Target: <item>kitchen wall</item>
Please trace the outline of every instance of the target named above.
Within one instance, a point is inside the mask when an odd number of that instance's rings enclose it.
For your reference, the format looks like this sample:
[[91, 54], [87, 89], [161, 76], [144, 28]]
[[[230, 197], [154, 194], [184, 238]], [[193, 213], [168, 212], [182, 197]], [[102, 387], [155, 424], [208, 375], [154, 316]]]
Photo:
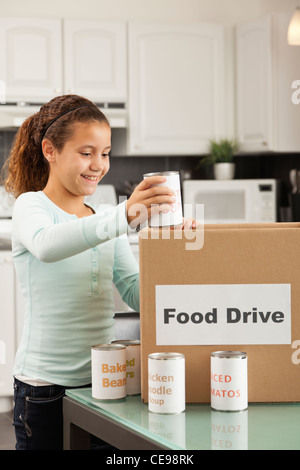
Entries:
[[[197, 21], [216, 22], [232, 24], [278, 12], [289, 12], [291, 16], [296, 6], [296, 0], [239, 0], [90, 0], [85, 0], [84, 9], [80, 0], [52, 0], [52, 2], [42, 2], [38, 0], [10, 0], [10, 2], [2, 2], [0, 16], [55, 18], [77, 18], [137, 21], [167, 21], [172, 22]], [[170, 169], [175, 170], [190, 170], [192, 178], [212, 178], [211, 170], [203, 168], [197, 169], [199, 157], [172, 156], [166, 157], [129, 157], [119, 152], [117, 157], [112, 150], [111, 169], [106, 178], [106, 183], [111, 183], [115, 185], [119, 194], [126, 194], [135, 183], [141, 181], [143, 173]], [[245, 178], [274, 177], [281, 179], [281, 192], [280, 205], [284, 207], [289, 205], [289, 169], [300, 167], [300, 149], [298, 154], [269, 154], [242, 155], [236, 158], [237, 165], [236, 178]], [[0, 168], [7, 156], [15, 133], [13, 130], [0, 131]], [[125, 130], [114, 130], [113, 139], [113, 148], [118, 146], [119, 139], [123, 140]]]

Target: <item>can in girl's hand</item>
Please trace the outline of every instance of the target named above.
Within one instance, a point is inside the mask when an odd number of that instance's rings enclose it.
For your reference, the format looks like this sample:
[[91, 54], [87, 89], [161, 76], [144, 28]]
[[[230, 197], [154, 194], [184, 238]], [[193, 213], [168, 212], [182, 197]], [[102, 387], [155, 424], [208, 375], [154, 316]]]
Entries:
[[178, 353], [153, 353], [148, 356], [148, 408], [150, 412], [165, 414], [175, 414], [183, 412], [185, 409], [185, 355]]
[[212, 409], [220, 411], [242, 411], [248, 409], [248, 392], [247, 353], [236, 351], [218, 351], [211, 354], [211, 405]]
[[127, 395], [133, 395], [141, 393], [141, 375], [140, 352], [140, 340], [118, 340], [111, 343], [114, 344], [120, 344], [126, 346], [126, 385]]
[[168, 227], [177, 226], [183, 223], [182, 201], [181, 194], [180, 179], [179, 172], [175, 171], [165, 171], [167, 172], [148, 173], [143, 175], [144, 179], [154, 176], [164, 176], [167, 180], [163, 183], [156, 186], [164, 186], [169, 188], [173, 190], [175, 194], [176, 200], [172, 205], [171, 203], [171, 209], [165, 211], [158, 214], [152, 214], [150, 218], [148, 223], [150, 227]]
[[101, 400], [112, 400], [126, 397], [126, 346], [119, 344], [101, 344], [92, 346], [91, 356], [92, 366], [92, 397]]

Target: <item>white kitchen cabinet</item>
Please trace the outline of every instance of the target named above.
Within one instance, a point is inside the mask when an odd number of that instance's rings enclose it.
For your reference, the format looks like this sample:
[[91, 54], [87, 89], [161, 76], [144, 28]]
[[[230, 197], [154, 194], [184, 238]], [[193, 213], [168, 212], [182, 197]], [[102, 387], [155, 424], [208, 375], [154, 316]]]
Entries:
[[11, 251], [0, 251], [0, 296], [1, 300], [0, 317], [0, 411], [7, 411], [10, 404], [9, 397], [11, 397], [13, 393], [13, 366], [16, 349], [16, 332], [15, 295], [15, 277]]
[[225, 57], [227, 41], [226, 30], [222, 25], [192, 23], [188, 24], [175, 24], [129, 23], [129, 30], [129, 153], [133, 155], [177, 155], [198, 154], [207, 152], [210, 139], [224, 137], [228, 131], [232, 117], [232, 105], [227, 105], [232, 97], [227, 87], [226, 57]]
[[280, 152], [298, 152], [300, 148], [300, 107], [292, 103], [292, 83], [300, 77], [300, 48], [287, 45], [287, 33], [290, 15], [284, 14], [276, 14], [266, 18], [238, 25], [236, 30], [237, 62], [237, 137], [242, 151], [259, 151], [268, 150]]
[[23, 101], [35, 103], [43, 102], [47, 101], [53, 97], [62, 93], [62, 58], [61, 35], [61, 20], [55, 20], [20, 18], [0, 18], [0, 81], [3, 89], [3, 82], [5, 87], [5, 98], [7, 102], [18, 102]]
[[287, 45], [287, 33], [289, 22], [291, 18], [291, 14], [278, 14], [273, 17], [274, 50], [275, 52], [274, 62], [276, 82], [274, 88], [274, 150], [281, 152], [300, 152], [300, 105], [292, 102], [292, 96], [295, 90], [292, 87], [293, 82], [300, 79], [300, 47]]
[[271, 18], [259, 20], [245, 23], [237, 26], [237, 34], [236, 39], [237, 51], [237, 136], [240, 146], [240, 150], [250, 151], [261, 150], [269, 150], [273, 148], [272, 131], [272, 109], [273, 105], [272, 100], [273, 79], [272, 70], [272, 46], [271, 31], [272, 29]]
[[125, 103], [127, 100], [127, 60], [126, 27], [125, 22], [106, 22], [74, 20], [65, 19], [64, 22], [64, 88], [66, 93], [75, 93], [86, 97], [96, 102], [118, 102]]

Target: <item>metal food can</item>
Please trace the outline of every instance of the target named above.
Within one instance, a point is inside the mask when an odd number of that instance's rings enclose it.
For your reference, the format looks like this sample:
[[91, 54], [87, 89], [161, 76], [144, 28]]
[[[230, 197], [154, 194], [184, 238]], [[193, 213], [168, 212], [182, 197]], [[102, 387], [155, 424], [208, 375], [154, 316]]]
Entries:
[[183, 223], [182, 203], [180, 181], [180, 177], [179, 172], [175, 171], [165, 171], [167, 172], [148, 173], [143, 175], [144, 179], [154, 176], [162, 176], [166, 177], [166, 182], [156, 185], [159, 186], [165, 186], [171, 188], [175, 193], [176, 201], [171, 204], [171, 209], [167, 211], [161, 212], [158, 214], [152, 214], [150, 218], [148, 223], [149, 227], [164, 227], [177, 226]]
[[150, 412], [165, 414], [177, 414], [183, 412], [185, 409], [185, 355], [178, 353], [153, 353], [148, 356], [148, 408]]
[[126, 397], [126, 348], [124, 345], [116, 344], [100, 344], [98, 345], [92, 346], [91, 356], [92, 364], [92, 397], [101, 400], [113, 400]]
[[123, 344], [126, 348], [126, 385], [127, 395], [133, 395], [141, 393], [141, 375], [140, 352], [140, 340], [120, 340], [118, 341], [113, 341], [112, 344]]
[[211, 408], [218, 411], [245, 411], [248, 407], [248, 390], [247, 355], [245, 352], [235, 351], [218, 351], [211, 354]]

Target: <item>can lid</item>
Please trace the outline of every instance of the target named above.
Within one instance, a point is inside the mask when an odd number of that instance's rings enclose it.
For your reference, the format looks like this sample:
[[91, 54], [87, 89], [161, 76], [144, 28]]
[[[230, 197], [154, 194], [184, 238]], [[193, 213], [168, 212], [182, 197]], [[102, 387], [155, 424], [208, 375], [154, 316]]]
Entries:
[[127, 346], [136, 345], [141, 345], [140, 340], [116, 340], [111, 343], [113, 344], [118, 344]]
[[100, 350], [107, 351], [112, 350], [125, 349], [126, 347], [126, 346], [119, 344], [98, 344], [100, 345], [96, 345], [92, 346], [92, 349], [96, 350]]
[[180, 173], [177, 171], [165, 171], [163, 172], [157, 172], [147, 173], [143, 175], [144, 179], [145, 177], [160, 176], [166, 176], [177, 175]]
[[240, 359], [248, 358], [247, 357], [247, 353], [239, 351], [217, 351], [211, 353], [211, 356], [221, 358]]
[[180, 353], [151, 353], [153, 354], [149, 354], [148, 357], [149, 359], [160, 360], [176, 360], [185, 358], [185, 355]]

